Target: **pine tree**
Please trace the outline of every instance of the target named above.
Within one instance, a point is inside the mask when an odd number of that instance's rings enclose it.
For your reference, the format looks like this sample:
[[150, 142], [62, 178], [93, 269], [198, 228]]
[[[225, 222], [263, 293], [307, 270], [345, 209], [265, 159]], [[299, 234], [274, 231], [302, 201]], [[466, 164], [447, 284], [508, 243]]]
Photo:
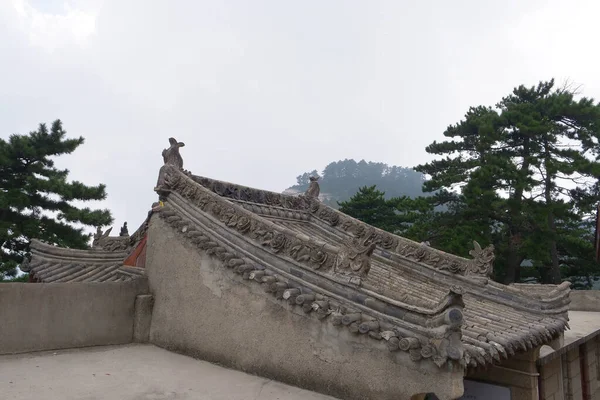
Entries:
[[[463, 121], [447, 129], [444, 135], [454, 140], [431, 144], [426, 150], [444, 158], [416, 167], [418, 171], [429, 174], [433, 178], [424, 185], [427, 190], [459, 189], [462, 212], [455, 214], [455, 226], [476, 220], [481, 227], [494, 227], [487, 235], [495, 244], [499, 255], [497, 259], [505, 270], [504, 282], [508, 283], [520, 280], [520, 266], [523, 260], [531, 259], [548, 270], [541, 274], [547, 282], [558, 283], [561, 279], [561, 247], [558, 240], [566, 234], [560, 228], [589, 217], [592, 210], [590, 206], [600, 200], [597, 194], [597, 178], [600, 174], [599, 152], [600, 126], [600, 106], [590, 99], [575, 100], [573, 92], [565, 88], [555, 89], [553, 79], [530, 88], [519, 86], [493, 109], [488, 107], [471, 108]], [[572, 182], [571, 188], [564, 184], [568, 181]]]
[[385, 193], [376, 189], [375, 185], [368, 187], [366, 186], [359, 188], [358, 192], [346, 201], [338, 203], [340, 211], [375, 227], [392, 232], [397, 229], [399, 220], [396, 213], [395, 200], [385, 200]]
[[[77, 181], [67, 182], [69, 171], [57, 169], [52, 158], [71, 153], [84, 142], [83, 137], [67, 139], [60, 120], [55, 120], [49, 132], [45, 124], [40, 124], [38, 130], [31, 132], [27, 135], [12, 134], [8, 140], [0, 139], [0, 281], [7, 277], [16, 276], [18, 266], [28, 254], [30, 239], [34, 238], [42, 240], [50, 244], [73, 248], [87, 248], [91, 236], [83, 231], [85, 226], [104, 226], [113, 222], [109, 210], [94, 210], [73, 205], [74, 201], [102, 200], [106, 198], [105, 186], [101, 184], [96, 186], [87, 186]], [[73, 224], [84, 225], [78, 228]]]

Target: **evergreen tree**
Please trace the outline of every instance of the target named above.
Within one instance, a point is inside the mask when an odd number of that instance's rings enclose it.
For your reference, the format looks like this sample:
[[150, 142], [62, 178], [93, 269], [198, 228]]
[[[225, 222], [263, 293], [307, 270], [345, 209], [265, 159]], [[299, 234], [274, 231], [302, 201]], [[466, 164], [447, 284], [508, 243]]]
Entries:
[[385, 199], [385, 193], [377, 190], [375, 185], [368, 187], [366, 186], [359, 188], [358, 192], [347, 201], [339, 202], [339, 211], [340, 211], [371, 225], [375, 227], [389, 231], [394, 231], [398, 225], [398, 219], [395, 206], [393, 200], [389, 201]]
[[[566, 89], [554, 89], [554, 80], [529, 88], [520, 86], [497, 105], [497, 110], [487, 107], [471, 108], [463, 121], [447, 129], [444, 136], [456, 139], [430, 145], [426, 150], [430, 153], [445, 157], [415, 168], [433, 177], [425, 186], [426, 190], [459, 189], [462, 212], [455, 214], [454, 227], [469, 221], [471, 227], [475, 220], [486, 237], [496, 245], [499, 263], [505, 271], [504, 281], [508, 283], [520, 280], [520, 264], [527, 258], [548, 269], [541, 274], [546, 282], [558, 283], [561, 279], [560, 269], [561, 261], [559, 238], [564, 238], [565, 232], [561, 227], [588, 218], [593, 209], [589, 206], [599, 200], [596, 183], [599, 173], [600, 106], [585, 98], [575, 100], [573, 93]], [[576, 187], [565, 186], [566, 181], [571, 181]], [[486, 226], [494, 228], [486, 233]]]
[[78, 181], [68, 182], [67, 178], [69, 171], [57, 169], [54, 165], [53, 157], [71, 153], [84, 142], [83, 137], [67, 139], [60, 120], [55, 120], [49, 132], [45, 124], [40, 124], [39, 129], [26, 135], [11, 135], [8, 140], [0, 139], [0, 280], [16, 275], [18, 266], [27, 255], [30, 239], [35, 238], [51, 244], [65, 247], [82, 249], [88, 246], [90, 235], [84, 233], [84, 228], [72, 225], [77, 224], [85, 226], [104, 226], [113, 222], [109, 210], [95, 210], [73, 206], [73, 201], [103, 200], [106, 196], [105, 185], [87, 186]]

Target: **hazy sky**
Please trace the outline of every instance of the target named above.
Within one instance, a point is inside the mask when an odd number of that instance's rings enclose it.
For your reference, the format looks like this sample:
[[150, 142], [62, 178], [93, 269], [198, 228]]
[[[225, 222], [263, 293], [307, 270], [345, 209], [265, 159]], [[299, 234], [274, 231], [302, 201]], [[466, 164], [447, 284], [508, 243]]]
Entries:
[[185, 167], [194, 173], [278, 192], [293, 184], [298, 173], [322, 168], [331, 161], [350, 157], [410, 167], [429, 160], [423, 148], [434, 140], [440, 140], [445, 127], [460, 120], [470, 105], [492, 105], [519, 84], [532, 85], [549, 78], [581, 84], [584, 95], [600, 99], [599, 2], [568, 0], [379, 1], [189, 0], [157, 1], [137, 0], [0, 0], [0, 136], [30, 132], [41, 122], [50, 123], [59, 117], [70, 136], [84, 136], [87, 142], [72, 155], [59, 159], [57, 165], [71, 170], [71, 177], [92, 184], [103, 182], [108, 186], [108, 199], [99, 205], [113, 210], [116, 230], [127, 219], [131, 232], [141, 223], [156, 195], [152, 192], [162, 160], [161, 153], [171, 135], [187, 144], [182, 150]]

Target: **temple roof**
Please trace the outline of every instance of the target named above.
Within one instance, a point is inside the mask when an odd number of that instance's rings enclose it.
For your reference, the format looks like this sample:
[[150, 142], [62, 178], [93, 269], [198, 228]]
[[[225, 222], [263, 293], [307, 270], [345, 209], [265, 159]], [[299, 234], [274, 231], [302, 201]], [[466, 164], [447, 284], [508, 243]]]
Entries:
[[367, 334], [377, 340], [387, 340], [390, 351], [407, 350], [415, 361], [430, 357], [440, 366], [449, 360], [472, 368], [494, 362], [548, 343], [560, 335], [568, 325], [569, 283], [529, 291], [520, 286], [506, 286], [490, 280], [494, 256], [492, 247], [482, 249], [474, 242], [473, 259], [461, 258], [377, 229], [350, 217], [308, 196], [288, 196], [201, 177], [166, 165], [162, 169], [164, 186], [157, 188], [166, 204], [159, 215], [199, 249], [219, 258], [236, 273], [265, 286], [265, 290], [283, 300], [293, 300], [307, 312], [316, 310], [336, 324], [340, 322], [352, 331]]
[[[178, 236], [196, 249], [218, 259], [229, 274], [240, 276], [250, 284], [262, 286], [267, 296], [301, 309], [307, 316], [348, 329], [352, 333], [366, 335], [378, 342], [385, 341], [388, 351], [407, 351], [412, 361], [429, 360], [441, 367], [449, 363], [472, 369], [491, 364], [551, 342], [568, 327], [569, 283], [547, 286], [502, 285], [489, 279], [493, 271], [494, 247], [481, 248], [475, 241], [471, 259], [462, 258], [375, 228], [325, 205], [318, 200], [319, 188], [315, 177], [306, 195], [288, 196], [194, 175], [183, 169], [179, 149], [183, 144], [172, 139], [170, 152], [163, 153], [165, 165], [161, 168], [156, 188], [162, 202], [154, 211]], [[32, 260], [28, 268], [35, 279], [44, 282], [109, 281], [130, 279], [144, 272], [139, 268], [123, 266], [124, 259], [133, 257], [144, 244], [150, 216], [131, 237], [109, 237], [107, 232], [97, 232], [92, 250], [61, 249], [32, 240]]]
[[31, 261], [23, 263], [19, 268], [25, 272], [29, 272], [31, 281], [44, 283], [63, 282], [102, 282], [125, 281], [137, 278], [145, 274], [144, 269], [131, 265], [124, 265], [125, 260], [142, 240], [146, 233], [148, 220], [147, 219], [133, 235], [109, 237], [110, 229], [103, 233], [99, 232], [94, 236], [93, 248], [86, 250], [72, 249], [53, 246], [34, 239], [30, 242]]

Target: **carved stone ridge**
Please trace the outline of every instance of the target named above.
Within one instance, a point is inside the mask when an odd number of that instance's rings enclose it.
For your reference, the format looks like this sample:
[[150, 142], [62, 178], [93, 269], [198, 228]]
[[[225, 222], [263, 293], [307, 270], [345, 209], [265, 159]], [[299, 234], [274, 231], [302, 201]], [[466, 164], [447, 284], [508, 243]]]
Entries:
[[309, 207], [309, 199], [305, 196], [288, 196], [283, 194], [257, 189], [222, 181], [212, 179], [205, 177], [190, 175], [190, 179], [222, 197], [247, 202], [282, 208], [295, 211], [307, 211]]
[[[376, 312], [370, 313], [362, 311], [352, 304], [330, 297], [323, 292], [305, 286], [301, 278], [292, 280], [262, 265], [258, 265], [228, 244], [222, 242], [209, 231], [183, 217], [167, 204], [158, 215], [180, 235], [204, 252], [221, 261], [223, 266], [241, 276], [244, 280], [262, 285], [265, 292], [269, 293], [281, 302], [285, 302], [294, 307], [300, 307], [302, 311], [315, 317], [322, 322], [327, 320], [341, 329], [347, 328], [351, 333], [367, 335], [374, 340], [385, 342], [388, 350], [392, 352], [401, 351], [408, 353], [411, 361], [432, 360], [439, 368], [448, 363], [457, 363], [460, 367], [465, 368], [464, 352], [460, 338], [460, 328], [456, 328], [457, 312], [452, 316], [446, 316], [452, 307], [458, 307], [455, 301], [448, 302], [446, 298], [442, 299], [438, 310], [429, 319], [431, 328], [428, 335], [416, 334], [405, 327], [397, 325], [384, 318], [379, 318]], [[360, 249], [360, 255], [368, 257], [374, 248], [371, 244], [367, 249]], [[454, 319], [454, 327], [447, 323], [447, 318]], [[301, 253], [308, 260], [311, 253]], [[453, 291], [449, 296], [458, 296]]]
[[471, 254], [475, 258], [470, 260], [437, 250], [424, 243], [417, 243], [410, 240], [373, 227], [314, 200], [310, 202], [309, 210], [314, 217], [351, 234], [356, 238], [362, 241], [363, 245], [374, 243], [385, 250], [390, 251], [417, 262], [423, 263], [437, 269], [459, 275], [488, 278], [493, 270], [494, 250], [493, 245], [483, 249], [477, 244]]
[[420, 244], [407, 239], [370, 226], [321, 203], [318, 199], [306, 195], [302, 196], [289, 196], [277, 193], [265, 191], [199, 176], [189, 175], [192, 180], [222, 197], [241, 201], [278, 207], [291, 210], [308, 211], [313, 216], [333, 226], [350, 233], [363, 240], [363, 244], [374, 243], [379, 247], [415, 261], [424, 263], [434, 268], [463, 276], [488, 278], [493, 270], [493, 260], [490, 256], [493, 252], [493, 247], [486, 248], [472, 260], [467, 259], [443, 252], [430, 247], [427, 243]]
[[192, 179], [173, 168], [166, 166], [165, 173], [165, 182], [169, 185], [166, 187], [196, 205], [201, 210], [211, 215], [230, 228], [234, 229], [263, 247], [279, 255], [288, 257], [304, 265], [312, 270], [317, 270], [327, 274], [333, 275], [333, 267], [338, 255], [338, 249], [326, 243], [314, 240], [304, 235], [300, 235], [286, 228], [277, 225], [231, 202], [195, 183]]
[[96, 233], [93, 235], [92, 250], [113, 251], [126, 251], [136, 246], [146, 234], [148, 227], [148, 217], [137, 230], [130, 236], [128, 234], [126, 221], [120, 231], [120, 236], [109, 236], [112, 230], [112, 227], [103, 232], [101, 227], [97, 227]]

